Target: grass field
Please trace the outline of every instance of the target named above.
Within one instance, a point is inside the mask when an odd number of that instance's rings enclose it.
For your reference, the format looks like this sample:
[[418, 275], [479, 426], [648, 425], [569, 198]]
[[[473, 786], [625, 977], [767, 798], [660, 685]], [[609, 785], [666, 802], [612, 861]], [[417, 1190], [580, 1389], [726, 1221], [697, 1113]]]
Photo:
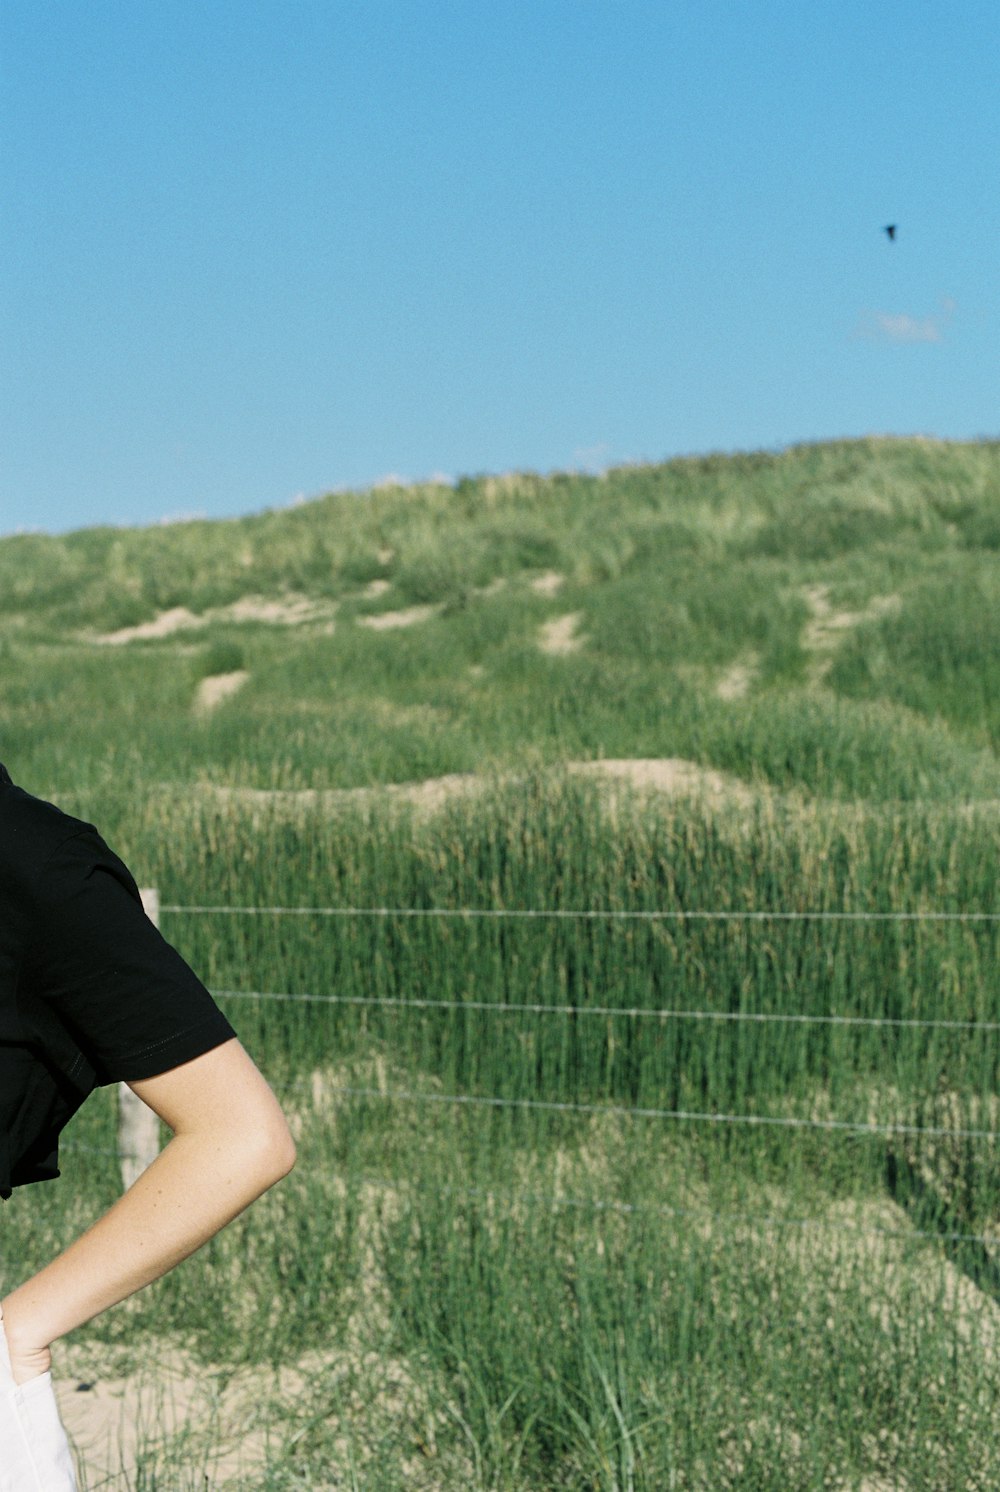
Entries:
[[[164, 903], [163, 928], [211, 987], [279, 1095], [298, 1137], [299, 1165], [279, 1187], [172, 1274], [56, 1345], [55, 1376], [123, 1381], [147, 1371], [163, 1394], [180, 1366], [205, 1400], [180, 1423], [154, 1408], [127, 1475], [88, 1487], [220, 1487], [642, 1492], [683, 1489], [983, 1492], [1000, 1484], [1000, 1159], [999, 847], [1000, 445], [869, 440], [580, 476], [481, 478], [443, 487], [348, 494], [238, 522], [0, 541], [0, 755], [21, 783], [93, 821]], [[17, 1192], [5, 1206], [1, 1290], [38, 1268], [116, 1197], [114, 1092], [102, 1089], [66, 1130], [61, 1181]], [[192, 907], [353, 909], [352, 915], [188, 911]]]

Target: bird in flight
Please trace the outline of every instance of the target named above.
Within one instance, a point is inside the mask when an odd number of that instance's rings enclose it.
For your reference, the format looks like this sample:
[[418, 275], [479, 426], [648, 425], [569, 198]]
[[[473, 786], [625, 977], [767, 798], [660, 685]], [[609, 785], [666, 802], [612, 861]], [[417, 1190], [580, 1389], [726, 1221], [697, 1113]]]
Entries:
[[890, 241], [894, 242], [897, 228], [897, 224], [889, 224], [884, 227], [884, 230], [887, 234]]

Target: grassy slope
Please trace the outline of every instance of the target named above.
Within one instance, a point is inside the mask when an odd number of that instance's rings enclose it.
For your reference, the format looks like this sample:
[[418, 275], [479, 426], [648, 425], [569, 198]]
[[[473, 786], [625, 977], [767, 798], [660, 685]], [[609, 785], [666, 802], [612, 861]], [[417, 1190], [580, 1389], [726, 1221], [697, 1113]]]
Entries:
[[[37, 791], [197, 778], [262, 787], [347, 787], [498, 766], [604, 756], [676, 756], [818, 795], [896, 799], [998, 796], [1000, 728], [1000, 445], [871, 440], [615, 469], [603, 477], [517, 475], [328, 497], [295, 509], [236, 520], [130, 530], [93, 529], [61, 537], [23, 535], [0, 541], [0, 752]], [[290, 627], [215, 616], [205, 627], [113, 648], [88, 640], [181, 605], [202, 616], [247, 598], [293, 595], [323, 604], [319, 619]], [[191, 709], [200, 678], [240, 668], [251, 676], [242, 690], [205, 718]], [[578, 651], [551, 657], [537, 646], [542, 625], [578, 613]], [[429, 619], [406, 629], [373, 630], [358, 618], [420, 605], [439, 608]], [[530, 583], [551, 569], [565, 578], [557, 594], [541, 594]], [[745, 693], [720, 699], [734, 668], [743, 672]], [[373, 579], [389, 583], [376, 598], [367, 591]]]

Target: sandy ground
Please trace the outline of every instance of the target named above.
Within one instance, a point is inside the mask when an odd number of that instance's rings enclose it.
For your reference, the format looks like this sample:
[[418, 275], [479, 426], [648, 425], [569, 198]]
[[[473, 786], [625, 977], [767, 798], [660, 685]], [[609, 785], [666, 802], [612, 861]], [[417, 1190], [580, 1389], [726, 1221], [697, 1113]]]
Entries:
[[727, 701], [737, 700], [746, 696], [760, 668], [755, 653], [745, 659], [730, 666], [716, 683], [714, 692], [718, 698]]
[[[353, 1429], [361, 1435], [383, 1417], [405, 1422], [413, 1446], [435, 1438], [433, 1417], [429, 1417], [404, 1363], [378, 1354], [354, 1342], [304, 1354], [295, 1367], [204, 1367], [181, 1348], [165, 1342], [145, 1370], [118, 1377], [84, 1348], [61, 1350], [54, 1372], [56, 1398], [77, 1465], [81, 1492], [123, 1492], [134, 1488], [137, 1460], [162, 1468], [154, 1484], [170, 1492], [170, 1469], [183, 1466], [186, 1486], [204, 1485], [205, 1492], [247, 1492], [305, 1419], [325, 1402], [336, 1451], [346, 1458], [348, 1438], [333, 1421], [341, 1384], [353, 1384]], [[377, 1410], [366, 1403], [371, 1392], [380, 1396]]]
[[439, 605], [421, 605], [359, 618], [357, 619], [359, 624], [375, 630], [397, 629], [414, 625], [431, 618], [443, 608]]
[[582, 646], [583, 640], [576, 632], [583, 616], [582, 612], [574, 612], [553, 619], [539, 627], [538, 644], [542, 651], [555, 655], [563, 655], [576, 651]]
[[434, 810], [456, 796], [483, 791], [486, 780], [473, 773], [454, 773], [435, 778], [400, 784], [391, 784], [374, 788], [279, 790], [228, 787], [223, 785], [206, 785], [201, 791], [221, 800], [241, 803], [251, 807], [265, 808], [272, 805], [292, 809], [334, 809], [357, 803], [390, 800], [411, 803], [420, 808]]
[[[282, 790], [243, 788], [206, 784], [198, 790], [212, 797], [263, 809], [272, 806], [294, 809], [335, 809], [353, 804], [396, 800], [432, 812], [458, 796], [467, 796], [486, 791], [491, 780], [476, 773], [453, 773], [434, 778], [371, 788]], [[622, 786], [642, 792], [670, 796], [699, 796], [746, 806], [756, 802], [760, 794], [738, 778], [680, 758], [657, 759], [612, 759], [567, 763], [567, 772], [602, 779], [612, 788]]]
[[261, 1407], [294, 1391], [294, 1381], [302, 1375], [286, 1371], [276, 1379], [270, 1370], [207, 1370], [179, 1348], [163, 1343], [146, 1370], [119, 1376], [101, 1355], [83, 1347], [55, 1347], [53, 1377], [57, 1401], [77, 1462], [81, 1492], [120, 1492], [135, 1474], [137, 1456], [161, 1453], [172, 1439], [183, 1433], [186, 1441], [185, 1458], [192, 1468], [203, 1466], [210, 1475], [206, 1487], [241, 1489], [266, 1460], [268, 1436], [261, 1422]]
[[834, 652], [844, 632], [861, 624], [897, 610], [902, 602], [898, 595], [873, 597], [863, 611], [834, 610], [829, 601], [830, 586], [822, 584], [804, 587], [802, 593], [812, 613], [803, 636], [803, 646], [814, 655], [811, 683], [821, 683], [832, 666]]
[[558, 572], [550, 570], [530, 580], [530, 588], [537, 593], [547, 597], [552, 597], [558, 592], [564, 582], [564, 577]]
[[290, 594], [278, 599], [249, 595], [227, 606], [196, 613], [183, 606], [172, 608], [162, 612], [148, 622], [91, 637], [90, 641], [103, 645], [120, 645], [139, 640], [159, 640], [180, 632], [199, 629], [213, 622], [259, 623], [290, 626], [310, 622], [325, 621], [331, 629], [338, 603], [312, 600], [301, 594]]
[[755, 801], [758, 795], [740, 779], [684, 759], [667, 758], [663, 759], [615, 759], [570, 763], [568, 770], [579, 774], [606, 778], [624, 783], [635, 789], [675, 796], [701, 795], [747, 805]]
[[224, 700], [231, 697], [240, 690], [250, 677], [249, 671], [244, 669], [208, 676], [200, 681], [195, 697], [193, 707], [196, 714], [208, 714]]

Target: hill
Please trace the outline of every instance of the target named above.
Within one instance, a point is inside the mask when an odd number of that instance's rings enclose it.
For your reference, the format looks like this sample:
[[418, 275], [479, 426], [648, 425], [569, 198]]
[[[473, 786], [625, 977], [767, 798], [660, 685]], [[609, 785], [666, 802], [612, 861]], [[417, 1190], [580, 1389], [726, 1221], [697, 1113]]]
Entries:
[[742, 781], [836, 799], [956, 801], [1000, 796], [1000, 444], [870, 439], [612, 469], [600, 476], [519, 474], [336, 495], [238, 520], [10, 537], [0, 542], [0, 755], [41, 793], [193, 782], [264, 791], [330, 791], [596, 758], [685, 761]]

